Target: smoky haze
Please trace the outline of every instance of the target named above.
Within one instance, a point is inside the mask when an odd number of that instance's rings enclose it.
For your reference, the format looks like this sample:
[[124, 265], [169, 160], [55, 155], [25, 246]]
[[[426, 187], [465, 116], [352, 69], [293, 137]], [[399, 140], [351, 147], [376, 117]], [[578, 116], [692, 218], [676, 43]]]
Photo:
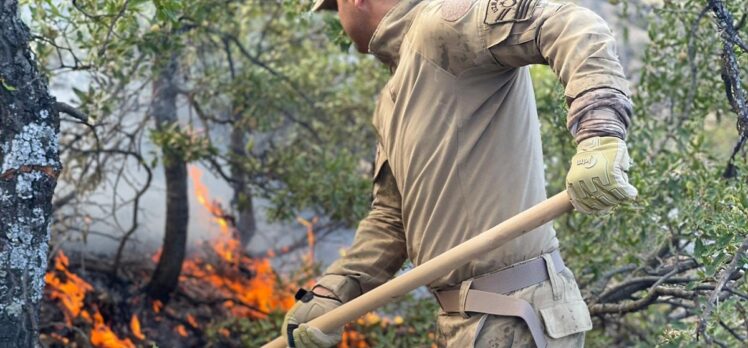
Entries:
[[[115, 183], [110, 179], [89, 195], [85, 214], [90, 215], [92, 223], [84, 228], [92, 232], [83, 240], [80, 235], [69, 236], [63, 247], [107, 255], [115, 254], [119, 242], [104, 235], [119, 238], [130, 227], [133, 210], [132, 205], [123, 205], [116, 213], [116, 219], [106, 207], [111, 206], [116, 199], [122, 202], [131, 199], [136, 193], [134, 188], [120, 183], [115, 192]], [[152, 169], [153, 177], [151, 187], [141, 198], [138, 227], [127, 245], [126, 250], [135, 251], [129, 254], [139, 257], [143, 251], [150, 253], [159, 249], [163, 241], [166, 206], [163, 168], [160, 163]], [[620, 15], [622, 7], [612, 5], [606, 1], [594, 0], [581, 0], [580, 4], [589, 8], [609, 22], [618, 39], [621, 59], [629, 76], [633, 76], [640, 67], [640, 54], [646, 42], [646, 32], [631, 23], [641, 19], [634, 18], [622, 19]], [[267, 201], [255, 197], [255, 213], [257, 221], [257, 233], [247, 247], [250, 253], [264, 253], [267, 249], [278, 248], [305, 237], [307, 229], [297, 222], [269, 222], [266, 215]], [[190, 198], [188, 237], [188, 247], [193, 248], [201, 241], [219, 236], [219, 227], [209, 210], [196, 199], [194, 178], [191, 173], [188, 194]], [[85, 74], [72, 72], [56, 76], [49, 82], [52, 93], [60, 101], [75, 105], [79, 104], [72, 87], [82, 90], [88, 89], [89, 83]], [[353, 237], [353, 229], [343, 229], [318, 241], [314, 251], [318, 261], [325, 265], [338, 258], [340, 250], [350, 245]], [[228, 184], [209, 170], [197, 163], [193, 163], [202, 173], [200, 180], [209, 190], [209, 200], [217, 202], [226, 210], [230, 212], [230, 201], [233, 192]], [[132, 178], [144, 177], [144, 172], [135, 161], [129, 160], [124, 167]], [[144, 154], [149, 154], [147, 160], [160, 156], [159, 148], [145, 138], [142, 148]], [[221, 145], [220, 140], [229, 138], [230, 128], [210, 129], [217, 140], [216, 146], [227, 147], [227, 140]], [[62, 179], [57, 190], [58, 199], [73, 189]], [[186, 108], [179, 110], [179, 120], [186, 121], [190, 116]], [[140, 97], [145, 105], [150, 100], [151, 92], [142, 92]], [[63, 123], [62, 127], [81, 127], [77, 124]], [[311, 219], [313, 214], [307, 212], [300, 214], [307, 219]], [[142, 114], [146, 112], [146, 107], [136, 111]]]

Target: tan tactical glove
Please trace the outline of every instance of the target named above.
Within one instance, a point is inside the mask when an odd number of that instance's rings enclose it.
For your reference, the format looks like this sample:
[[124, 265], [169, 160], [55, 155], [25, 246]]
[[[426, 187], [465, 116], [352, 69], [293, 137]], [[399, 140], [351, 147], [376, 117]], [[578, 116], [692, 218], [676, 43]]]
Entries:
[[635, 187], [629, 184], [626, 172], [630, 169], [630, 159], [625, 142], [615, 137], [594, 137], [585, 140], [578, 144], [577, 153], [572, 159], [571, 166], [567, 176], [567, 189], [573, 205], [578, 211], [588, 214], [603, 214], [608, 212], [615, 206], [623, 202], [635, 199], [638, 193]]
[[309, 348], [325, 348], [334, 346], [342, 340], [342, 328], [331, 334], [326, 334], [317, 328], [304, 324], [340, 306], [343, 303], [334, 297], [321, 296], [309, 291], [297, 296], [298, 301], [288, 312], [285, 317], [282, 327], [282, 335], [287, 336], [288, 347]]

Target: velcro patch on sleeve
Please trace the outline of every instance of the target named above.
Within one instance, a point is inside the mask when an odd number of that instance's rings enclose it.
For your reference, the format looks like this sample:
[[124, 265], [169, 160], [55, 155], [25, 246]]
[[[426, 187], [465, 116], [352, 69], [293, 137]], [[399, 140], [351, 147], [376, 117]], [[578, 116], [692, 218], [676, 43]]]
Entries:
[[453, 22], [464, 16], [470, 9], [475, 0], [444, 0], [442, 4], [442, 18], [447, 21]]
[[486, 24], [495, 24], [511, 22], [521, 22], [531, 18], [535, 8], [538, 4], [539, 0], [489, 0], [486, 11], [484, 22]]

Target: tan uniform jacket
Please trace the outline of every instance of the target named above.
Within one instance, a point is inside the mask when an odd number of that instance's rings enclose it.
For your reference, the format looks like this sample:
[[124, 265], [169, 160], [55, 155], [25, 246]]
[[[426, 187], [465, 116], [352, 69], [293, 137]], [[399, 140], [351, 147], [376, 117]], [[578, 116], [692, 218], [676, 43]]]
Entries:
[[[373, 120], [379, 140], [374, 179], [374, 198], [370, 213], [359, 225], [353, 245], [343, 257], [331, 265], [319, 282], [346, 301], [383, 283], [392, 277], [407, 258], [418, 265], [448, 250], [546, 198], [540, 129], [528, 64], [548, 64], [564, 84], [566, 96], [571, 100], [590, 90], [602, 88], [614, 89], [628, 95], [628, 85], [617, 57], [613, 36], [605, 22], [592, 12], [572, 4], [559, 4], [533, 0], [403, 0], [385, 16], [371, 40], [370, 51], [395, 71], [381, 93]], [[430, 284], [432, 288], [457, 285], [463, 281], [559, 248], [553, 227], [548, 224], [501, 246]], [[475, 341], [477, 329], [487, 321], [485, 316], [471, 319], [440, 318], [440, 332], [451, 331], [440, 343]], [[589, 329], [589, 317], [585, 308], [583, 317], [567, 329], [555, 327], [555, 337]], [[581, 298], [571, 275], [572, 286], [566, 300], [579, 304]], [[527, 300], [537, 306], [537, 293]], [[545, 301], [544, 306], [553, 306], [553, 301]]]

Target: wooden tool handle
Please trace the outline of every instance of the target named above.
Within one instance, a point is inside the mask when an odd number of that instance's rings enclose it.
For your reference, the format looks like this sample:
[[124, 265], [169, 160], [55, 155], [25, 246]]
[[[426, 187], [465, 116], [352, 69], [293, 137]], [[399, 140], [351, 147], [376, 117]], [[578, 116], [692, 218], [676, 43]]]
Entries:
[[[457, 246], [374, 289], [307, 323], [325, 332], [329, 332], [357, 319], [365, 314], [397, 299], [418, 287], [429, 284], [453, 270], [516, 238], [545, 224], [565, 213], [573, 210], [567, 192], [564, 191], [548, 199]], [[266, 348], [286, 348], [286, 337], [279, 337], [262, 347]]]

